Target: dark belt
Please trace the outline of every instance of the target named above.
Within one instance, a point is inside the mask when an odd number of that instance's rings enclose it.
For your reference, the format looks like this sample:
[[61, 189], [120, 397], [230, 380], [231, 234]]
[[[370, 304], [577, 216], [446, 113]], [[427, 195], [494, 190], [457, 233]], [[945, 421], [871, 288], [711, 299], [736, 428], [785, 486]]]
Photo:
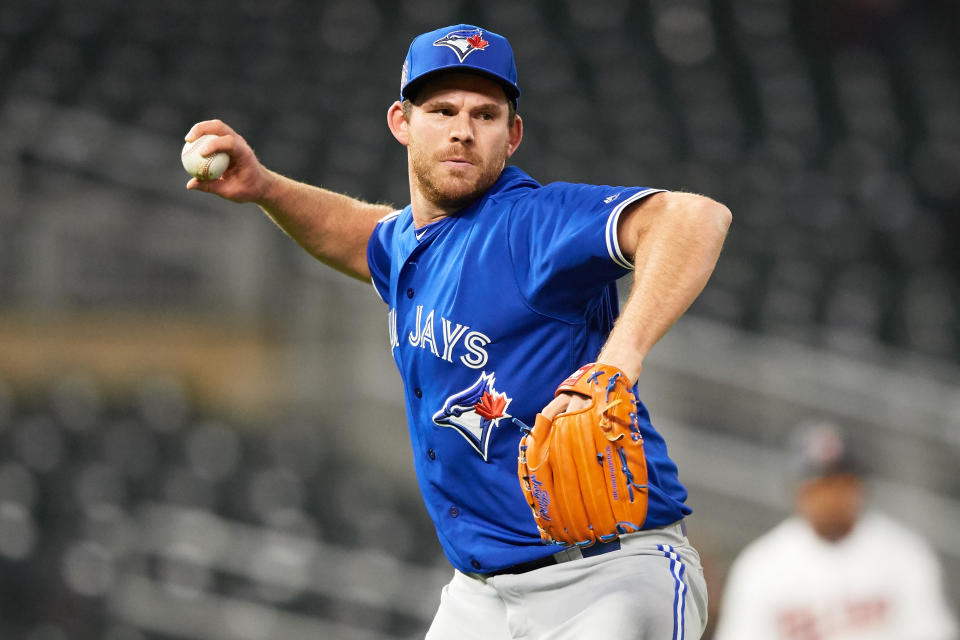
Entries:
[[588, 547], [575, 547], [541, 558], [517, 564], [485, 574], [486, 577], [508, 574], [520, 574], [574, 560], [592, 557], [619, 550], [621, 547], [619, 539], [606, 543], [596, 543]]

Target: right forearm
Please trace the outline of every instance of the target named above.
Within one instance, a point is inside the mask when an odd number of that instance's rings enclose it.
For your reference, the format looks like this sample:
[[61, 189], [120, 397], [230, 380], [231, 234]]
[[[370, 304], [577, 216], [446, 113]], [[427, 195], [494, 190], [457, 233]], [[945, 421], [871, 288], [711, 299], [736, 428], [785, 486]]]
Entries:
[[391, 211], [389, 206], [371, 204], [317, 187], [298, 182], [271, 171], [260, 163], [249, 144], [227, 124], [217, 119], [196, 123], [184, 138], [189, 143], [208, 133], [212, 137], [197, 150], [203, 157], [221, 151], [230, 154], [230, 165], [219, 179], [202, 181], [194, 177], [187, 184], [187, 189], [211, 193], [237, 203], [256, 202], [276, 224], [311, 254], [326, 264], [354, 277], [368, 279], [370, 274], [366, 258], [366, 246], [378, 220]]
[[348, 275], [367, 280], [370, 276], [366, 258], [366, 244], [379, 219], [393, 210], [390, 206], [372, 204], [318, 187], [296, 181], [271, 171], [267, 171], [267, 186], [256, 202], [281, 229], [318, 260]]

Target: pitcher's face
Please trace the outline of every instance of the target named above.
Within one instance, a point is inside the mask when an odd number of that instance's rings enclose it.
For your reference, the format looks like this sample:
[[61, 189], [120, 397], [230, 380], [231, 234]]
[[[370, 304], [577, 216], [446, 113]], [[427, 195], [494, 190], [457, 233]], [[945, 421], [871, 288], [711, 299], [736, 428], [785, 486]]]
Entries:
[[451, 211], [465, 207], [492, 186], [504, 168], [506, 159], [512, 155], [519, 143], [519, 122], [512, 128], [507, 118], [510, 114], [509, 103], [503, 90], [497, 82], [475, 74], [456, 72], [442, 75], [427, 81], [418, 94], [409, 113], [408, 124], [408, 154], [413, 180], [412, 187], [418, 189], [426, 199], [440, 207]]

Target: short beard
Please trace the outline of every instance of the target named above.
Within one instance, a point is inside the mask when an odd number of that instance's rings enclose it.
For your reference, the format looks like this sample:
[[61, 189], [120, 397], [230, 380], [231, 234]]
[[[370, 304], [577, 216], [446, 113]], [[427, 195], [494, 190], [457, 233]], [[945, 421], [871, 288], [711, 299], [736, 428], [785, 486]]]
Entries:
[[452, 212], [466, 207], [485, 193], [498, 179], [506, 158], [506, 154], [481, 167], [481, 171], [474, 184], [467, 184], [457, 181], [453, 184], [442, 184], [454, 182], [455, 178], [434, 176], [432, 172], [439, 172], [440, 168], [437, 162], [411, 146], [410, 160], [412, 173], [415, 183], [414, 187], [418, 189], [427, 200], [444, 210]]

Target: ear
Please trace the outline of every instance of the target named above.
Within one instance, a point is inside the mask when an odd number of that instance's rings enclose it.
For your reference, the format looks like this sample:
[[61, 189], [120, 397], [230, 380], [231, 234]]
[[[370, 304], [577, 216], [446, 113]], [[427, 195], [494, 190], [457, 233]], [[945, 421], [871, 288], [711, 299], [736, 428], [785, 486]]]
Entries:
[[390, 130], [393, 135], [402, 145], [407, 146], [409, 143], [408, 123], [405, 116], [402, 105], [399, 101], [395, 101], [388, 110], [387, 115], [387, 123]]
[[522, 139], [523, 133], [523, 123], [520, 116], [516, 115], [513, 127], [509, 129], [508, 138], [508, 143], [507, 158], [511, 157], [517, 149]]

